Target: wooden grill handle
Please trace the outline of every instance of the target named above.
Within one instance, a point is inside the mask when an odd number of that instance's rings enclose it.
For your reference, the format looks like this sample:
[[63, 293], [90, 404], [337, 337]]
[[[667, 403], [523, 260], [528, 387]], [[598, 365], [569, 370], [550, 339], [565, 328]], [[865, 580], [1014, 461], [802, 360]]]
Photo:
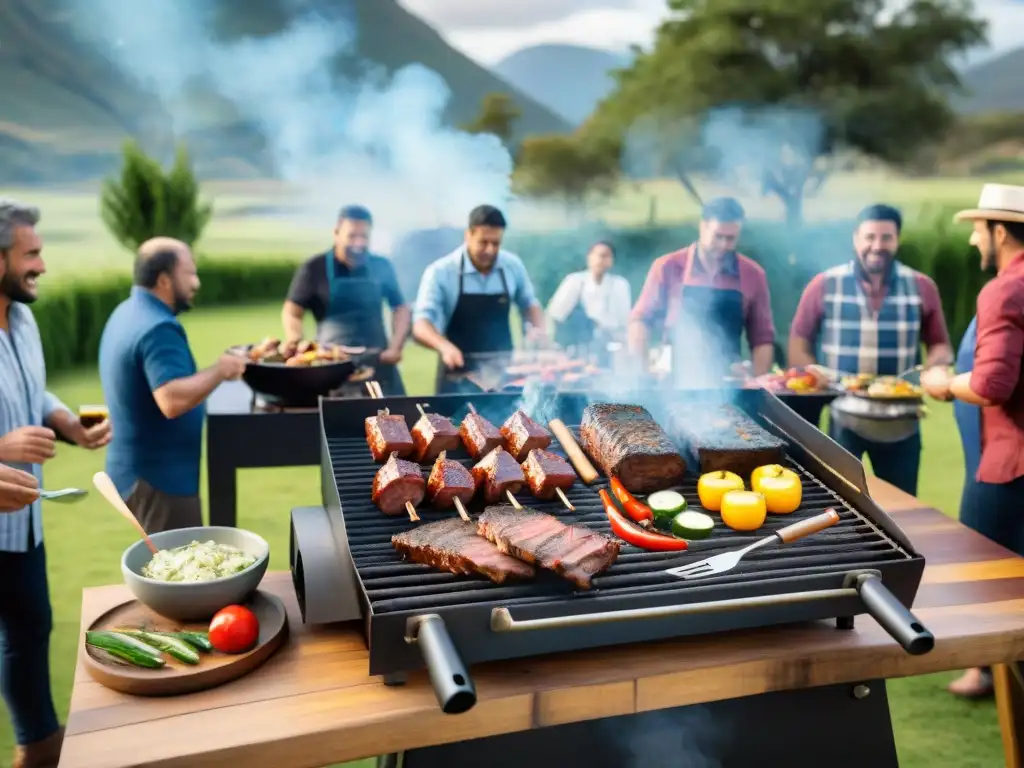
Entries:
[[589, 485], [599, 478], [599, 474], [593, 465], [587, 457], [571, 432], [560, 419], [552, 419], [547, 425], [561, 445], [566, 454], [575, 468], [579, 476], [584, 483]]
[[834, 509], [830, 508], [823, 513], [787, 526], [777, 531], [775, 535], [784, 543], [790, 543], [826, 529], [839, 522], [841, 515]]

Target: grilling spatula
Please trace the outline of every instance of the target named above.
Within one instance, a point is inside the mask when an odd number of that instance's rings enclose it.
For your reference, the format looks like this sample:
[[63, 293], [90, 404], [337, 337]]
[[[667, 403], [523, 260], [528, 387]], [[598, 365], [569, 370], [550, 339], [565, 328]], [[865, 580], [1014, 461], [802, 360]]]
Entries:
[[830, 508], [823, 513], [787, 526], [770, 535], [759, 540], [741, 549], [724, 553], [690, 564], [666, 570], [667, 574], [687, 580], [707, 577], [728, 571], [735, 567], [746, 554], [772, 543], [789, 543], [826, 529], [839, 522], [840, 516], [835, 509]]

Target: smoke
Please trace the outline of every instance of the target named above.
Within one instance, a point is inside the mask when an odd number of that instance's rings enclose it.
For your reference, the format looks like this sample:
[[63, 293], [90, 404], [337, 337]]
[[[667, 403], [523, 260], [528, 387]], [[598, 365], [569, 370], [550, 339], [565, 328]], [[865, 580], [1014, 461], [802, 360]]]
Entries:
[[624, 753], [624, 765], [630, 768], [721, 768], [722, 763], [719, 757], [727, 746], [727, 734], [731, 733], [732, 723], [723, 722], [721, 712], [717, 718], [704, 706], [694, 705], [669, 712], [646, 713], [641, 717], [631, 718], [628, 726], [617, 729], [617, 745]]
[[[461, 223], [470, 208], [485, 202], [501, 206], [508, 201], [512, 159], [498, 138], [490, 135], [469, 135], [444, 125], [442, 117], [452, 93], [438, 74], [419, 65], [410, 65], [389, 76], [364, 60], [359, 77], [347, 80], [335, 74], [338, 57], [354, 57], [358, 32], [351, 13], [309, 11], [303, 0], [282, 0], [292, 21], [279, 34], [223, 42], [213, 35], [218, 0], [73, 0], [78, 29], [92, 36], [123, 70], [154, 91], [173, 118], [173, 130], [178, 136], [211, 127], [210, 109], [195, 97], [197, 83], [210, 86], [235, 107], [241, 122], [259, 126], [281, 175], [305, 196], [304, 204], [313, 214], [330, 216], [346, 201], [368, 205], [379, 219], [394, 228]], [[217, 147], [222, 156], [232, 156], [232, 146]], [[238, 15], [248, 12], [238, 3]]]

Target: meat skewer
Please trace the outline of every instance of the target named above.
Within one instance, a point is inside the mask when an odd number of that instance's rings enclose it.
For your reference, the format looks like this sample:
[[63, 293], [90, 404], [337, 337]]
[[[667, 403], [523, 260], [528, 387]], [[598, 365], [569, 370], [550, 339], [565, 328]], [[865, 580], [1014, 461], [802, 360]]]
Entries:
[[472, 468], [471, 472], [477, 488], [482, 490], [484, 499], [488, 503], [494, 503], [502, 499], [506, 493], [514, 493], [519, 491], [525, 483], [526, 479], [520, 466], [510, 454], [502, 448], [498, 447], [494, 449]]
[[519, 462], [524, 461], [531, 450], [535, 448], [545, 449], [549, 447], [552, 441], [551, 434], [528, 416], [522, 410], [518, 410], [506, 420], [500, 430], [505, 442], [505, 449]]
[[493, 543], [478, 535], [477, 525], [457, 518], [448, 518], [433, 522], [427, 523], [392, 537], [392, 546], [407, 560], [459, 575], [483, 575], [495, 583], [501, 584], [510, 579], [529, 579], [535, 576], [535, 568], [502, 552]]
[[490, 422], [481, 416], [470, 402], [469, 407], [470, 412], [462, 421], [459, 432], [462, 441], [467, 451], [474, 460], [478, 461], [495, 448], [503, 445], [503, 438], [499, 430]]
[[383, 409], [375, 416], [367, 417], [364, 422], [367, 442], [375, 461], [380, 462], [386, 461], [393, 453], [397, 453], [400, 458], [406, 458], [412, 455], [415, 449], [413, 438], [406, 424], [405, 417], [399, 414], [392, 415], [388, 409]]
[[479, 534], [495, 544], [499, 550], [526, 562], [553, 571], [582, 589], [589, 589], [593, 577], [611, 567], [617, 558], [620, 548], [619, 542], [596, 532], [582, 525], [569, 525], [550, 515], [529, 509], [518, 509], [504, 505], [487, 507], [477, 522]]
[[392, 453], [389, 459], [376, 473], [372, 488], [372, 501], [385, 514], [391, 516], [400, 515], [404, 508], [413, 522], [418, 522], [419, 518], [414, 507], [422, 502], [426, 493], [426, 483], [418, 465], [400, 458], [397, 453]]
[[566, 460], [556, 454], [540, 449], [535, 449], [530, 451], [522, 467], [533, 497], [543, 500], [550, 500], [557, 495], [570, 511], [575, 511], [575, 508], [564, 494], [563, 489], [573, 487], [577, 474]]
[[427, 494], [434, 506], [443, 509], [454, 505], [463, 519], [469, 521], [470, 519], [463, 504], [469, 502], [476, 490], [475, 481], [470, 471], [458, 462], [447, 458], [446, 451], [442, 451], [435, 463], [427, 480]]
[[412, 438], [415, 445], [415, 460], [421, 464], [433, 462], [442, 452], [457, 449], [460, 442], [459, 433], [449, 419], [438, 414], [428, 414], [420, 404], [416, 406], [422, 416], [412, 428]]

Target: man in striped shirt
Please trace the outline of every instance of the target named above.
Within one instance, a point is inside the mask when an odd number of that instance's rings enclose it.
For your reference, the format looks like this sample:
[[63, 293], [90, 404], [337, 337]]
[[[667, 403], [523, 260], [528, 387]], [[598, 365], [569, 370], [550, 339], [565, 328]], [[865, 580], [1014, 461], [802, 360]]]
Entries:
[[[39, 331], [29, 306], [37, 297], [37, 279], [45, 272], [41, 239], [34, 229], [40, 218], [38, 209], [0, 199], [0, 462], [31, 473], [41, 486], [41, 464], [54, 457], [57, 438], [92, 450], [108, 444], [112, 432], [107, 421], [87, 430], [63, 403], [46, 389], [46, 371]], [[0, 515], [0, 689], [12, 718], [18, 746], [12, 764], [16, 768], [57, 765], [63, 735], [54, 710], [50, 692], [48, 656], [52, 618], [48, 589], [40, 503], [37, 499], [19, 510]]]

